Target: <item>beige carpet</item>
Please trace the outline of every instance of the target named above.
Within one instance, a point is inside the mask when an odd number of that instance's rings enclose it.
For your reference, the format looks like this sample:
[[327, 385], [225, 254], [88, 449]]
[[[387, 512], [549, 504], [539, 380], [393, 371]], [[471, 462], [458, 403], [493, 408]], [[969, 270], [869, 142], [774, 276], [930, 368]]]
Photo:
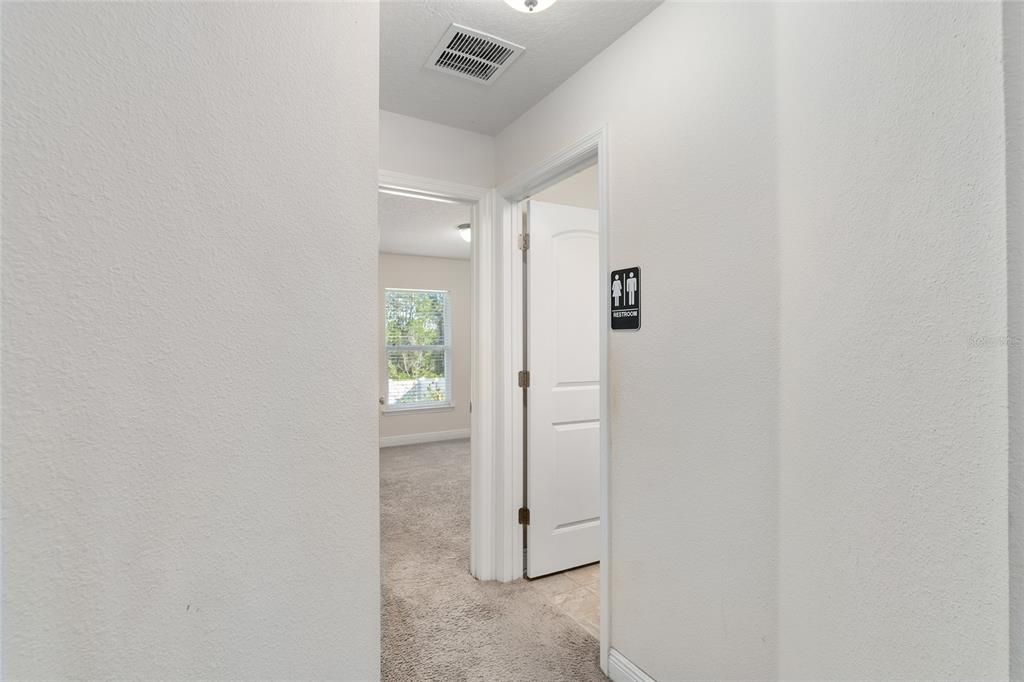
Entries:
[[453, 441], [441, 443], [381, 449], [381, 518], [383, 574], [382, 667], [383, 679], [390, 682], [421, 680], [512, 682], [606, 681], [599, 668], [599, 643], [575, 622], [546, 602], [541, 592], [522, 580], [508, 584], [476, 581], [469, 573], [469, 441]]

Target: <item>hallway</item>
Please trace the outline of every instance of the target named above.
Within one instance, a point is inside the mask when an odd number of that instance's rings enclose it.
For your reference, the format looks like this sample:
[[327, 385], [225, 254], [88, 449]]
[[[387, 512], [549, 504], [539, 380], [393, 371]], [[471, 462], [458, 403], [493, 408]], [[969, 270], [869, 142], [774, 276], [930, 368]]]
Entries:
[[[382, 586], [382, 676], [384, 680], [528, 680], [535, 682], [606, 680], [598, 665], [599, 643], [582, 625], [556, 607], [547, 594], [563, 583], [568, 587], [575, 576], [565, 574], [530, 582], [520, 580], [513, 583], [479, 582], [469, 574], [469, 440], [385, 448], [380, 450]], [[594, 573], [582, 568], [580, 576]]]
[[298, 2], [7, 2], [0, 5], [0, 406], [0, 680], [233, 680], [626, 682], [1024, 680], [1024, 1], [840, 2], [613, 0], [342, 0]]

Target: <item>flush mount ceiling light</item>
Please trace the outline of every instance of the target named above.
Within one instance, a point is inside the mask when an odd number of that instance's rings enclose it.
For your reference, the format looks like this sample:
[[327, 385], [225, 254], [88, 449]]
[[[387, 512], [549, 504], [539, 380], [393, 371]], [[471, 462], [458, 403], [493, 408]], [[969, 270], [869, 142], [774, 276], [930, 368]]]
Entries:
[[472, 235], [471, 231], [471, 227], [470, 223], [464, 223], [457, 226], [456, 228], [458, 231], [461, 238], [466, 242], [471, 242]]
[[555, 3], [556, 0], [504, 0], [506, 4], [520, 12], [527, 13], [535, 13], [543, 11]]

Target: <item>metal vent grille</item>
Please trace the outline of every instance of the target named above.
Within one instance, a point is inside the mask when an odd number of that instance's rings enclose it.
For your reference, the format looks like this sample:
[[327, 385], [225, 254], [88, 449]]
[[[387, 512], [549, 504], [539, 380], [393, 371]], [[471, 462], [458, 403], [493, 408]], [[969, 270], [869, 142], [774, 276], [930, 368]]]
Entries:
[[431, 55], [427, 63], [427, 67], [479, 82], [491, 83], [524, 51], [523, 47], [501, 39], [454, 23], [446, 32]]

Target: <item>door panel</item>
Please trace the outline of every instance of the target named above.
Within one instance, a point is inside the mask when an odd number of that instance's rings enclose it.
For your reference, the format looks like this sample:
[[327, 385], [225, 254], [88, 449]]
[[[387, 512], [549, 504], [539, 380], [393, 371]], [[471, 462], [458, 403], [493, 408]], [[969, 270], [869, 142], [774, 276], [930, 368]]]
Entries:
[[535, 577], [598, 561], [600, 554], [600, 404], [600, 305], [603, 280], [599, 271], [598, 211], [532, 201], [529, 205], [530, 248], [528, 252], [528, 327], [527, 350], [531, 380], [527, 404], [527, 499], [531, 517], [527, 532], [527, 576]]

